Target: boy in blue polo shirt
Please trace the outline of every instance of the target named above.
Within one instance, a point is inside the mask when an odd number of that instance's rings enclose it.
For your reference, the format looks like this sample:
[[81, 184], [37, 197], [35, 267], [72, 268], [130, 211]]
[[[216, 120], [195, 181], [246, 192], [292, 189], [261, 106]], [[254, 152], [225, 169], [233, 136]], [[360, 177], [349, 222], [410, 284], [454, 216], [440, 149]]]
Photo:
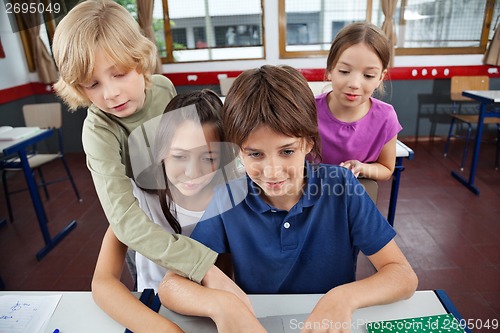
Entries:
[[[246, 71], [237, 78], [225, 100], [222, 116], [226, 138], [240, 147], [240, 154], [247, 175], [215, 193], [206, 213], [210, 217], [198, 224], [191, 236], [219, 253], [232, 253], [235, 281], [246, 293], [324, 293], [305, 324], [306, 332], [315, 332], [316, 323], [333, 323], [327, 332], [334, 332], [335, 327], [349, 327], [353, 311], [358, 308], [391, 302], [410, 297], [416, 289], [417, 278], [408, 262], [393, 239], [396, 234], [351, 172], [342, 167], [306, 162], [306, 155], [310, 154], [312, 161], [320, 161], [320, 149], [314, 97], [302, 75], [290, 66], [267, 66]], [[218, 319], [222, 317], [227, 321], [234, 306], [217, 304], [221, 291], [209, 290], [173, 275], [167, 275], [160, 289], [160, 296], [166, 306], [181, 313], [211, 316], [219, 327]], [[361, 249], [378, 271], [374, 275], [359, 281], [355, 280], [357, 255]], [[237, 325], [247, 316], [237, 315], [232, 324]], [[226, 209], [230, 202], [241, 202], [230, 209]], [[242, 195], [246, 196], [243, 201], [233, 199]], [[240, 301], [232, 297], [233, 304]]]

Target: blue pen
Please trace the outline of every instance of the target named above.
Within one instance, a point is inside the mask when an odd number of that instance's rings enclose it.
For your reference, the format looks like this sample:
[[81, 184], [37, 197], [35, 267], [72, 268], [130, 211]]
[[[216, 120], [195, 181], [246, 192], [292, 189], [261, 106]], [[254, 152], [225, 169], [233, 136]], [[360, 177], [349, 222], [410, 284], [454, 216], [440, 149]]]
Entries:
[[60, 330], [58, 329], [56, 329], [52, 332], [55, 333], [60, 333]]

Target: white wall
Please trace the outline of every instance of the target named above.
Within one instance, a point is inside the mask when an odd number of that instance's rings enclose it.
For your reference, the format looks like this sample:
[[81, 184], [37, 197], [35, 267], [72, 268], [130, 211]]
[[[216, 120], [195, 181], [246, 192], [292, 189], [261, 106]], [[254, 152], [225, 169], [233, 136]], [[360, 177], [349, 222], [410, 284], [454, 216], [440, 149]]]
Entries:
[[35, 73], [29, 73], [20, 38], [19, 37], [19, 33], [13, 33], [5, 8], [5, 1], [0, 1], [0, 34], [1, 40], [6, 56], [5, 58], [0, 58], [0, 90], [32, 82], [38, 82], [38, 75]]

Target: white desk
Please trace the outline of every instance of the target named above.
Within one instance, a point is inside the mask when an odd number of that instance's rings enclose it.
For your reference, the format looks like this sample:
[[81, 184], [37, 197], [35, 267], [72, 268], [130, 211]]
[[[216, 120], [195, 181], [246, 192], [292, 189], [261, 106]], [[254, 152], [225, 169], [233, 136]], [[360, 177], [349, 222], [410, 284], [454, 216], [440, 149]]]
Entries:
[[[105, 314], [94, 302], [90, 292], [0, 292], [0, 296], [16, 294], [31, 295], [39, 295], [62, 294], [62, 298], [49, 322], [46, 333], [51, 333], [57, 328], [63, 333], [85, 333], [92, 332], [123, 333], [125, 328], [117, 323]], [[365, 326], [366, 322], [384, 320], [388, 320], [452, 313], [460, 320], [460, 316], [446, 295], [443, 291], [417, 291], [412, 298], [391, 304], [371, 307], [357, 310], [353, 316], [353, 320], [355, 328], [352, 332], [366, 332]], [[257, 317], [283, 316], [284, 326], [293, 325], [305, 319], [305, 313], [309, 313], [313, 308], [321, 295], [250, 295]], [[166, 317], [177, 321], [194, 320], [194, 317], [185, 317], [174, 313], [162, 307], [159, 312]], [[205, 322], [211, 324], [206, 318], [197, 318], [201, 323]], [[213, 332], [207, 328], [206, 332]]]
[[[32, 144], [42, 140], [52, 135], [52, 131], [48, 129], [42, 129], [33, 132], [27, 135], [20, 139], [14, 140], [0, 140], [0, 154], [9, 155], [16, 152], [22, 148], [24, 148], [28, 145], [32, 145]], [[28, 142], [28, 144], [25, 143]]]
[[403, 143], [401, 141], [397, 140], [396, 149], [396, 157], [407, 158], [411, 160], [413, 158], [413, 154], [414, 154], [413, 150]]

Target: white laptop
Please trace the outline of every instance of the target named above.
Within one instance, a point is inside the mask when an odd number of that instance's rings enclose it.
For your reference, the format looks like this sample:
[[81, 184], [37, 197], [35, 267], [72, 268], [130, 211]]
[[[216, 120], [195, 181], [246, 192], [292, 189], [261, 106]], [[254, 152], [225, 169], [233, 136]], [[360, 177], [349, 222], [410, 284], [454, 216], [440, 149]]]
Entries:
[[[209, 318], [204, 317], [186, 316], [175, 313], [162, 306], [159, 311], [160, 314], [176, 323], [185, 333], [217, 333], [217, 329], [215, 323]], [[302, 325], [309, 315], [310, 314], [295, 314], [293, 315], [286, 315], [262, 317], [258, 319], [268, 333], [294, 333], [301, 332]]]

